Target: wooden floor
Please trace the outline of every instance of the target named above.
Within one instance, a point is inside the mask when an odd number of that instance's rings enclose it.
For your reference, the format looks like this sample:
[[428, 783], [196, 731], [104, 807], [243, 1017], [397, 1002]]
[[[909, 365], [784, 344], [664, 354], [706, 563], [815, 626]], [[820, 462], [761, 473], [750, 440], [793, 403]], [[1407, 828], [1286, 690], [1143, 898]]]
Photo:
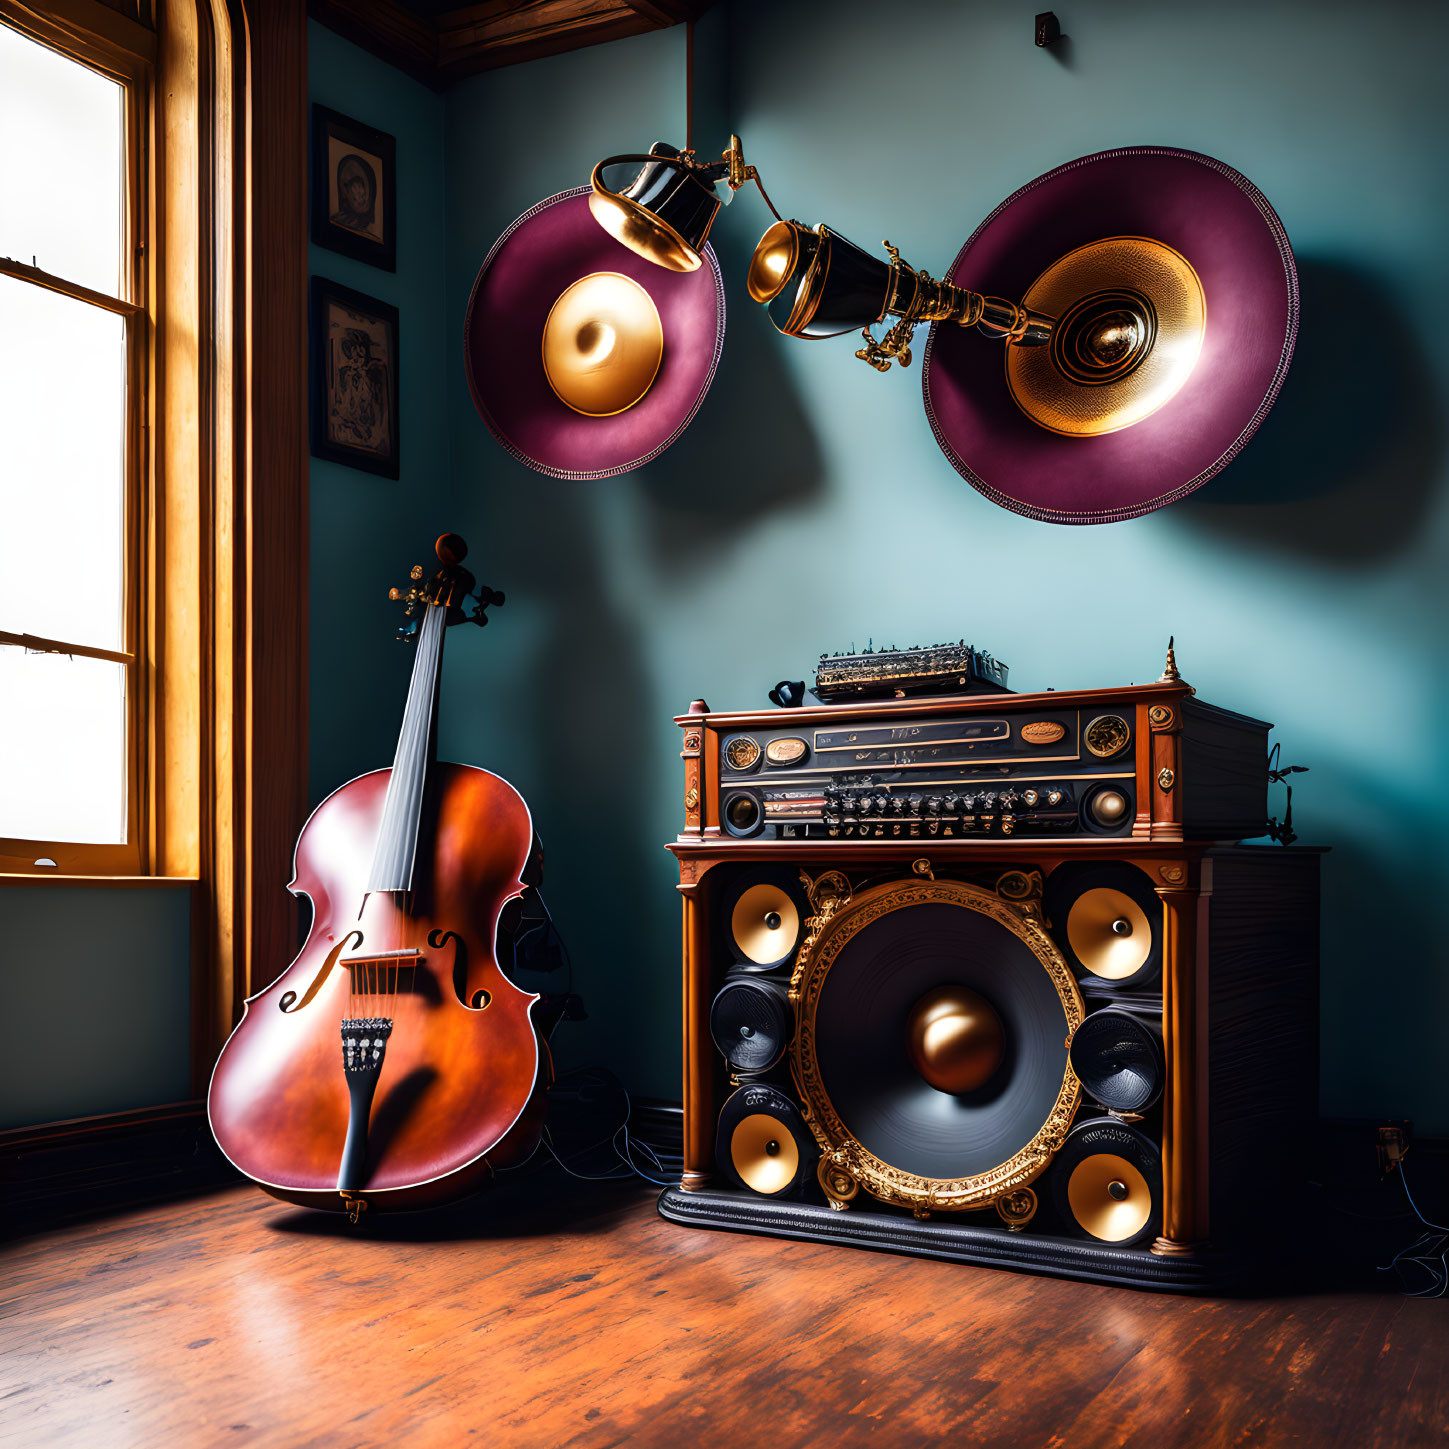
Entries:
[[677, 1228], [656, 1217], [649, 1192], [534, 1178], [438, 1218], [382, 1220], [358, 1234], [332, 1218], [292, 1211], [247, 1188], [58, 1231], [0, 1248], [0, 1443], [9, 1446], [404, 1446], [747, 1446], [954, 1445], [1029, 1446], [1402, 1446], [1444, 1444], [1449, 1426], [1449, 1303], [1349, 1294], [1253, 1302], [1174, 1299], [868, 1253]]

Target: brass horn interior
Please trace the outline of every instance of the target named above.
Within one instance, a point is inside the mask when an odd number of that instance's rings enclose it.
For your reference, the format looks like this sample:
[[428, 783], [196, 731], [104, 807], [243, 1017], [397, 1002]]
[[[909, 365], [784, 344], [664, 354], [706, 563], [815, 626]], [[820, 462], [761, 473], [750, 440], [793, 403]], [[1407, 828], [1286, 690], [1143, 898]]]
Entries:
[[1109, 980], [1123, 980], [1139, 972], [1150, 958], [1153, 948], [1153, 935], [1150, 922], [1139, 904], [1125, 892], [1108, 887], [1096, 887], [1082, 892], [1071, 905], [1067, 913], [1066, 932], [1071, 949], [1083, 966], [1094, 975]]
[[748, 1187], [761, 1194], [773, 1195], [789, 1187], [799, 1169], [800, 1161], [799, 1150], [792, 1134], [784, 1123], [765, 1113], [756, 1113], [743, 1118], [734, 1129], [730, 1139], [730, 1156], [735, 1170]]
[[599, 417], [622, 413], [640, 401], [653, 385], [663, 359], [663, 331], [658, 311], [648, 292], [634, 280], [614, 272], [596, 272], [574, 281], [556, 300], [545, 322], [542, 341], [543, 366], [549, 385], [564, 404], [581, 415]]
[[1189, 380], [1201, 351], [1207, 321], [1203, 287], [1192, 265], [1174, 249], [1144, 236], [1109, 237], [1079, 248], [1054, 262], [1027, 290], [1022, 304], [1055, 320], [1048, 347], [1008, 347], [1005, 365], [1011, 396], [1026, 415], [1050, 432], [1086, 438], [1112, 432], [1141, 421], [1169, 401]]
[[1098, 1153], [1083, 1159], [1071, 1173], [1067, 1187], [1067, 1196], [1071, 1211], [1079, 1226], [1091, 1236], [1107, 1242], [1122, 1242], [1136, 1237], [1146, 1226], [1152, 1214], [1152, 1194], [1148, 1183], [1140, 1171], [1123, 1157], [1108, 1153]]
[[758, 965], [772, 965], [784, 959], [793, 949], [799, 934], [800, 918], [796, 903], [785, 890], [767, 881], [746, 888], [735, 903], [730, 922], [731, 938], [741, 955]]

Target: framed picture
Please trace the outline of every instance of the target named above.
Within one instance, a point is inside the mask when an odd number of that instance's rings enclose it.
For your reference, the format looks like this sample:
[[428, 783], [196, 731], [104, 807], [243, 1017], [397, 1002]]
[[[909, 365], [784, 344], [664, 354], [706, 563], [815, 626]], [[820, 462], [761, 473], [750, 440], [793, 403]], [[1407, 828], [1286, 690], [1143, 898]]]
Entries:
[[320, 246], [389, 271], [396, 271], [396, 138], [317, 104], [312, 106], [311, 213], [312, 240]]
[[395, 479], [399, 476], [398, 355], [398, 312], [395, 307], [320, 277], [311, 278], [310, 305], [311, 452], [314, 456]]

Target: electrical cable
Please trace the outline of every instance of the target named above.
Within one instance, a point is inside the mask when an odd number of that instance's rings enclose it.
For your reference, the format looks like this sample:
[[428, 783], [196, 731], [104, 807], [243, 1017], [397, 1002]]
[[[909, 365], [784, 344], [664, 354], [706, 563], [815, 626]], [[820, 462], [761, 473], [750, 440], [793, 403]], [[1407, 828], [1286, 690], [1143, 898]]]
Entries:
[[[566, 1174], [583, 1181], [621, 1181], [636, 1177], [659, 1187], [674, 1186], [678, 1178], [652, 1176], [650, 1172], [667, 1173], [669, 1169], [654, 1148], [630, 1132], [629, 1125], [632, 1115], [632, 1100], [626, 1088], [610, 1073], [624, 1099], [624, 1118], [609, 1136], [588, 1144], [563, 1157], [556, 1151], [548, 1126], [544, 1128], [537, 1147], [523, 1162], [502, 1170], [501, 1175], [520, 1171], [534, 1162], [540, 1151], [545, 1151]], [[608, 1145], [623, 1168], [600, 1173], [583, 1172], [570, 1165]], [[599, 1068], [580, 1068], [560, 1078], [560, 1082]], [[636, 1153], [643, 1159], [643, 1166], [636, 1160]]]
[[[1395, 1272], [1398, 1276], [1405, 1296], [1419, 1298], [1440, 1298], [1449, 1293], [1449, 1227], [1428, 1220], [1418, 1208], [1407, 1180], [1402, 1159], [1398, 1165], [1398, 1173], [1411, 1209], [1422, 1225], [1433, 1231], [1424, 1234], [1399, 1252], [1389, 1264], [1378, 1267], [1379, 1272]], [[1428, 1276], [1428, 1283], [1420, 1289], [1410, 1290], [1404, 1268], [1410, 1264]]]
[[558, 930], [542, 892], [535, 887], [531, 893], [543, 912], [543, 919], [535, 922], [526, 929], [515, 934], [512, 944], [515, 971], [519, 969], [519, 945], [540, 930], [551, 934], [562, 954], [562, 960], [567, 972], [566, 993], [573, 994], [573, 962], [566, 940]]

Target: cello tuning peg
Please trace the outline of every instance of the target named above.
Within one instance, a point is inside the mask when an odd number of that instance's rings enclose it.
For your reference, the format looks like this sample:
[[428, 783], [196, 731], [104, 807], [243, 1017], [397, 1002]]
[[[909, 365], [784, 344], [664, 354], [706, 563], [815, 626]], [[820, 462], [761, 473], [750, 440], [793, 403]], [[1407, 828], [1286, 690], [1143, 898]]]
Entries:
[[392, 587], [387, 594], [390, 601], [399, 601], [402, 597], [402, 591], [397, 587]]
[[423, 576], [424, 572], [422, 564], [414, 564], [410, 571], [410, 578], [414, 580], [420, 580]]

